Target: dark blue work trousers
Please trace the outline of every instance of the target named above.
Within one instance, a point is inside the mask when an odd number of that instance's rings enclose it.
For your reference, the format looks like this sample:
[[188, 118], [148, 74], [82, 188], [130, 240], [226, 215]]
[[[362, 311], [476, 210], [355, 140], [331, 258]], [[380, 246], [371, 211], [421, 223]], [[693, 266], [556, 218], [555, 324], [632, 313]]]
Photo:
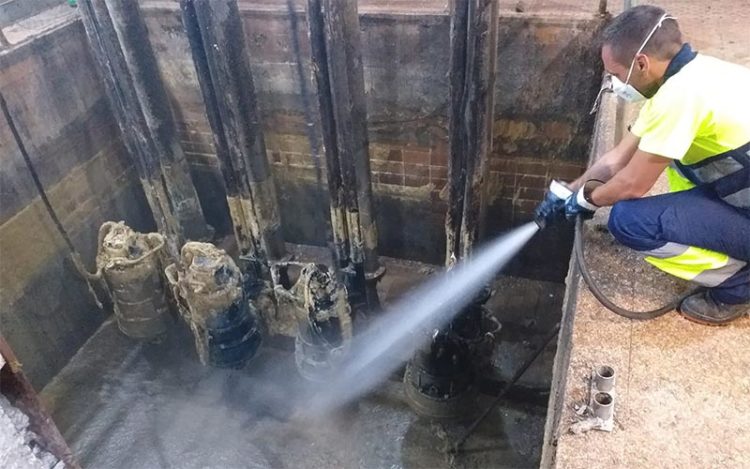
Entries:
[[620, 243], [635, 250], [648, 254], [663, 248], [669, 243], [698, 247], [726, 254], [745, 266], [709, 290], [714, 299], [729, 304], [750, 303], [750, 213], [734, 207], [720, 200], [710, 189], [699, 187], [689, 190], [618, 202], [613, 206], [609, 221], [609, 230]]

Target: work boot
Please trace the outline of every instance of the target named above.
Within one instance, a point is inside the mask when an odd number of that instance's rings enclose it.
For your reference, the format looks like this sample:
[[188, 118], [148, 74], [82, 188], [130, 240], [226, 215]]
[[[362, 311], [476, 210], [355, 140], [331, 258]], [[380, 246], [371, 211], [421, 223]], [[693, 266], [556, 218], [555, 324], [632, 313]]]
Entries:
[[704, 291], [689, 296], [682, 301], [679, 307], [680, 313], [688, 319], [706, 325], [723, 325], [739, 318], [750, 311], [750, 304], [728, 304], [715, 300], [709, 291]]

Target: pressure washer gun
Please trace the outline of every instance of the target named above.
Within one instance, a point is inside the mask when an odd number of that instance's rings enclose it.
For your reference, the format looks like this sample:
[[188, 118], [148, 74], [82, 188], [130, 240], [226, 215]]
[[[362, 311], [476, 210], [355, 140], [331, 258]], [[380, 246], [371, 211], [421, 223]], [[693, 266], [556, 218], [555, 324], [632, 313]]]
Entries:
[[553, 179], [543, 201], [538, 205], [535, 211], [535, 218], [534, 220], [541, 230], [550, 224], [561, 221], [565, 218], [565, 201], [574, 193], [565, 185], [559, 181]]
[[591, 217], [597, 208], [586, 196], [595, 187], [604, 183], [602, 181], [591, 179], [574, 195], [572, 190], [559, 181], [553, 180], [543, 200], [536, 208], [534, 220], [540, 229], [560, 222], [566, 218], [566, 204], [569, 204], [567, 218], [575, 221], [574, 252], [581, 275], [595, 298], [604, 306], [615, 313], [626, 318], [639, 320], [653, 319], [677, 308], [683, 299], [696, 292], [690, 289], [686, 294], [680, 295], [664, 306], [646, 311], [635, 311], [620, 307], [614, 303], [606, 296], [590, 273], [584, 254], [583, 220]]

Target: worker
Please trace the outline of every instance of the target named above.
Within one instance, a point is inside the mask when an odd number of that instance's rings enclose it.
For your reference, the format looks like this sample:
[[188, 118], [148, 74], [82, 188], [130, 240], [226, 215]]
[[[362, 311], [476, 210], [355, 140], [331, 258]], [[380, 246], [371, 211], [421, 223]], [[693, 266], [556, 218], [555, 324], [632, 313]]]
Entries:
[[[601, 157], [578, 179], [566, 185], [554, 183], [536, 212], [539, 218], [551, 220], [561, 216], [590, 218], [599, 207], [612, 206], [608, 226], [611, 233], [620, 243], [646, 255], [646, 261], [665, 272], [705, 287], [682, 300], [678, 310], [687, 318], [703, 324], [718, 325], [737, 319], [750, 311], [750, 118], [750, 69], [695, 52], [683, 39], [676, 19], [657, 6], [640, 5], [622, 12], [603, 31], [601, 54], [606, 74], [604, 89], [627, 101], [643, 103], [635, 123], [617, 145]], [[644, 197], [665, 170], [670, 193]]]

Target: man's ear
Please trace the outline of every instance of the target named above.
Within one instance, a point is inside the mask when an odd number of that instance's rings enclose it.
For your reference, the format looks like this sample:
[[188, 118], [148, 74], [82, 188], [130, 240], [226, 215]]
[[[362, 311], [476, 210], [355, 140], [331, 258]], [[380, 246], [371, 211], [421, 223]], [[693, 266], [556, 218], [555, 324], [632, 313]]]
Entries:
[[636, 67], [642, 73], [648, 69], [650, 65], [650, 61], [647, 55], [645, 54], [639, 54], [635, 57], [635, 61]]

